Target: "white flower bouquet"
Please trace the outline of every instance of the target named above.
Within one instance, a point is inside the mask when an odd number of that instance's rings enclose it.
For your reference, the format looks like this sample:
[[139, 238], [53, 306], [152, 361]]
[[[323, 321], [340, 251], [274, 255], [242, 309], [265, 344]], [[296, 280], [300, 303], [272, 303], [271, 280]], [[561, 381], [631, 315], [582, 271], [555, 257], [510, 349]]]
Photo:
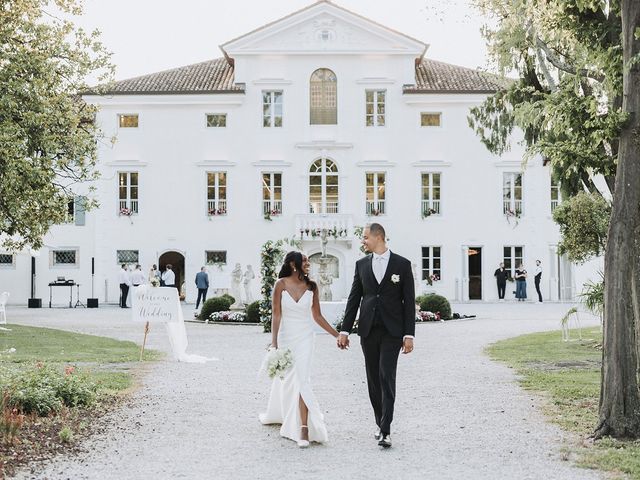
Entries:
[[293, 365], [293, 356], [290, 349], [281, 349], [269, 348], [265, 356], [261, 367], [260, 372], [264, 372], [272, 379], [277, 376], [281, 379], [284, 379], [285, 374]]

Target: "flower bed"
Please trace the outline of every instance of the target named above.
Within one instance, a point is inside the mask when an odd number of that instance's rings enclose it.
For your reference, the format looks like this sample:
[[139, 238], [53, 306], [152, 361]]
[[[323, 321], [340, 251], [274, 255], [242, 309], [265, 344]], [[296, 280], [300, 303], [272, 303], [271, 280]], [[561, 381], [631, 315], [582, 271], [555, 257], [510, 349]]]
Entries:
[[243, 312], [221, 311], [219, 312], [213, 312], [205, 322], [205, 323], [214, 322], [246, 322], [246, 314]]
[[418, 311], [416, 314], [416, 322], [442, 321], [444, 321], [437, 312], [435, 313], [428, 311]]

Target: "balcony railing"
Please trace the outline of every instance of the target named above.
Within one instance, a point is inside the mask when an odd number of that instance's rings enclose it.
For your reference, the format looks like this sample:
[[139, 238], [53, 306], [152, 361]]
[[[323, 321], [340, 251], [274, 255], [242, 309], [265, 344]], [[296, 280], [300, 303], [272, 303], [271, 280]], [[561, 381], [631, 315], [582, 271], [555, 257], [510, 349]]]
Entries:
[[322, 203], [318, 202], [314, 203], [309, 203], [309, 213], [314, 214], [338, 214], [339, 210], [339, 206], [338, 202], [326, 202], [325, 207], [323, 212]]
[[523, 212], [523, 200], [503, 200], [503, 214], [506, 216], [513, 216], [520, 217]]
[[432, 215], [440, 215], [440, 208], [441, 200], [422, 200], [422, 216], [424, 217]]
[[346, 214], [337, 214], [325, 215], [308, 214], [304, 215], [295, 215], [295, 235], [304, 240], [319, 239], [323, 229], [327, 229], [328, 237], [343, 240], [352, 240], [354, 227], [353, 224], [353, 216]]
[[128, 214], [138, 214], [138, 200], [136, 199], [133, 199], [129, 200], [120, 200], [119, 203], [119, 212], [121, 215], [123, 211], [127, 211], [131, 212]]
[[560, 201], [558, 200], [551, 200], [551, 212], [552, 212], [557, 208], [560, 203]]
[[227, 200], [207, 200], [207, 216], [226, 215], [227, 213]]
[[380, 200], [376, 201], [366, 201], [366, 214], [370, 216], [384, 215], [386, 213], [385, 206], [385, 200]]
[[272, 201], [266, 199], [263, 203], [263, 215], [268, 216], [282, 215], [282, 201], [280, 200]]

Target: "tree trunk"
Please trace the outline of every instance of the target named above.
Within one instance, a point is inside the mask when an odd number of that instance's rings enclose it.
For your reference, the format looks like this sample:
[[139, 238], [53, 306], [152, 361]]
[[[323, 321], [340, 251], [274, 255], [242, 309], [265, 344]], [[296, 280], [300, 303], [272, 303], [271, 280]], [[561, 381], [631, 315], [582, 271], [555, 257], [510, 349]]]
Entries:
[[622, 23], [624, 70], [623, 95], [623, 110], [629, 114], [629, 119], [621, 133], [620, 140], [613, 207], [605, 256], [605, 304], [603, 358], [599, 417], [599, 423], [594, 434], [596, 438], [608, 435], [618, 438], [640, 438], [640, 393], [638, 381], [639, 363], [638, 343], [640, 328], [640, 66], [638, 62], [631, 62], [632, 58], [640, 53], [640, 41], [635, 39], [634, 33], [640, 26], [640, 2], [636, 0], [622, 0]]

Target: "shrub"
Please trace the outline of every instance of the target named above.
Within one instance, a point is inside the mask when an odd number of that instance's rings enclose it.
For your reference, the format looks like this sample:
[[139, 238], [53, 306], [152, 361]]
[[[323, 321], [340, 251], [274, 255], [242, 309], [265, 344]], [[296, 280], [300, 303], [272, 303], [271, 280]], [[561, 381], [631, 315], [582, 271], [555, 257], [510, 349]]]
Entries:
[[222, 294], [222, 298], [228, 299], [230, 301], [230, 305], [233, 305], [236, 301], [235, 297], [227, 293], [226, 292], [223, 296]]
[[59, 433], [59, 437], [62, 442], [65, 443], [71, 443], [73, 440], [73, 433], [71, 429], [67, 426], [65, 426]]
[[201, 309], [199, 317], [200, 320], [205, 320], [209, 319], [211, 314], [215, 312], [228, 311], [233, 303], [229, 297], [221, 296], [223, 297], [213, 297], [206, 300]]
[[91, 405], [94, 401], [97, 387], [86, 375], [73, 374], [73, 367], [68, 368], [64, 373], [58, 369], [38, 363], [34, 367], [18, 372], [8, 378], [2, 394], [6, 396], [6, 403], [8, 407], [16, 409], [26, 414], [34, 413], [40, 416], [45, 416], [58, 411], [64, 406], [70, 407]]
[[260, 302], [256, 301], [247, 306], [246, 311], [246, 321], [250, 323], [260, 323], [260, 310], [259, 312]]
[[428, 311], [434, 313], [440, 313], [440, 318], [447, 320], [451, 318], [452, 313], [450, 303], [445, 297], [435, 294], [420, 295], [416, 299], [416, 303], [420, 305], [420, 310], [424, 312]]

